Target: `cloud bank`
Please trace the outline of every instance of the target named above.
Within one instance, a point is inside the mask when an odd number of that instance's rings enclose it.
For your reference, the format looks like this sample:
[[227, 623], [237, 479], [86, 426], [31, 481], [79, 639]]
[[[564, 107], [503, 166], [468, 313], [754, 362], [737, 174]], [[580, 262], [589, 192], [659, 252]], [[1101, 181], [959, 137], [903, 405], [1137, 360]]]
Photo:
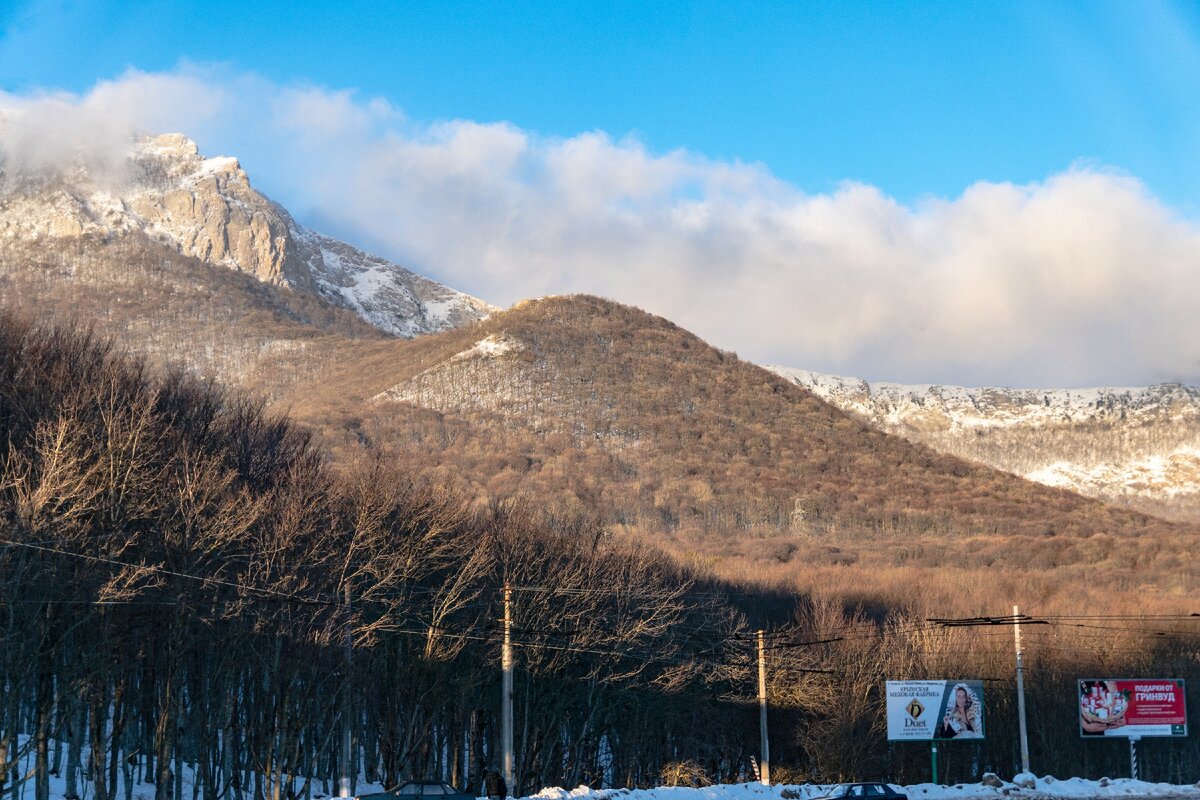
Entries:
[[957, 196], [900, 204], [877, 187], [849, 182], [828, 193], [804, 193], [757, 164], [715, 161], [685, 150], [653, 154], [635, 139], [592, 132], [552, 139], [503, 123], [413, 121], [386, 101], [313, 86], [283, 85], [227, 70], [186, 66], [169, 73], [130, 72], [81, 94], [0, 95], [0, 155], [8, 169], [44, 169], [75, 157], [118, 171], [130, 131], [181, 131], [195, 138], [206, 155], [237, 155], [258, 185], [307, 223], [500, 305], [543, 294], [589, 292], [630, 303], [670, 318], [719, 346], [754, 360], [882, 380], [1025, 386], [1137, 385], [1166, 381], [1200, 384], [1200, 224], [1161, 204], [1138, 179], [1096, 166], [1074, 166], [1033, 185], [978, 182]]

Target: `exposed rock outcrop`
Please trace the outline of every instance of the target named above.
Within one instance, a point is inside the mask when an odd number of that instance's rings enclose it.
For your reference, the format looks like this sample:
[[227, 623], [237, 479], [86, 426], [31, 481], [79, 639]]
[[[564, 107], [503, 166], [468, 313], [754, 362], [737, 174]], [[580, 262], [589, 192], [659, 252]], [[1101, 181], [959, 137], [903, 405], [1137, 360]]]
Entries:
[[166, 134], [133, 142], [127, 160], [119, 171], [100, 178], [82, 164], [54, 175], [5, 175], [0, 163], [0, 236], [61, 239], [91, 235], [107, 236], [139, 230], [187, 255], [253, 275], [261, 281], [319, 295], [355, 311], [374, 326], [404, 338], [456, 327], [483, 319], [495, 309], [487, 303], [423, 277], [393, 263], [301, 226], [286, 210], [256, 190], [236, 159], [227, 157], [203, 158], [194, 142], [180, 134]]

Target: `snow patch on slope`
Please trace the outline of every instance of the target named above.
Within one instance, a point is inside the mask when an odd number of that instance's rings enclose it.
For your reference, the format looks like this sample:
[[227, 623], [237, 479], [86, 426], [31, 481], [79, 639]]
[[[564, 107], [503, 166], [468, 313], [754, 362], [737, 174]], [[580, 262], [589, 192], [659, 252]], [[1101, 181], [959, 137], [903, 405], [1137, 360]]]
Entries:
[[473, 357], [495, 358], [524, 349], [524, 345], [504, 332], [499, 335], [490, 335], [481, 339], [472, 347], [453, 356], [451, 362]]
[[478, 299], [437, 283], [386, 260], [301, 226], [289, 219], [289, 230], [296, 244], [297, 257], [307, 265], [319, 293], [337, 303], [345, 305], [376, 326], [395, 335], [408, 338], [425, 333], [446, 330], [486, 319], [496, 308]]
[[1028, 473], [1024, 477], [1043, 484], [1076, 490], [1082, 488], [1097, 491], [1110, 486], [1123, 486], [1130, 495], [1152, 493], [1171, 498], [1200, 494], [1200, 449], [1182, 445], [1165, 455], [1151, 455], [1125, 462], [1103, 462], [1086, 466], [1068, 462], [1059, 461]]
[[530, 396], [533, 390], [528, 376], [520, 369], [505, 363], [504, 356], [523, 351], [526, 345], [506, 333], [485, 336], [470, 347], [418, 373], [412, 377], [375, 395], [371, 401], [409, 402], [442, 411], [493, 408], [522, 401]]

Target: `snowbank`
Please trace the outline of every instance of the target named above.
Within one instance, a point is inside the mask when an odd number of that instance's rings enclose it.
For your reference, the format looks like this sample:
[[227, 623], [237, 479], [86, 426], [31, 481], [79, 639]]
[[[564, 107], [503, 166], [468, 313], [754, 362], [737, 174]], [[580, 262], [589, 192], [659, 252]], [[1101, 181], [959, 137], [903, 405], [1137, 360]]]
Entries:
[[[909, 796], [910, 800], [988, 800], [1005, 797], [1038, 799], [1057, 798], [1153, 798], [1161, 797], [1200, 798], [1200, 783], [1181, 785], [1140, 781], [1125, 778], [1092, 780], [1074, 778], [1058, 780], [1051, 776], [1036, 778], [1032, 777], [1033, 788], [1023, 788], [1011, 782], [997, 781], [998, 787], [977, 783], [946, 786], [931, 784], [893, 785]], [[753, 783], [698, 788], [666, 787], [643, 790], [593, 790], [582, 786], [576, 789], [548, 788], [532, 796], [537, 800], [769, 800], [807, 800], [825, 795], [833, 785], [766, 786]]]

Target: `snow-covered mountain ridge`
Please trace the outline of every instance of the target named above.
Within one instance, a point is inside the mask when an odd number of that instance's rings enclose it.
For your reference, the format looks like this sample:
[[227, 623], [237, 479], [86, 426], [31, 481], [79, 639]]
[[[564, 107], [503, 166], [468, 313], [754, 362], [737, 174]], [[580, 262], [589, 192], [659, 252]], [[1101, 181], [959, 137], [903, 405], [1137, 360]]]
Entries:
[[1157, 512], [1191, 517], [1200, 512], [1200, 388], [1171, 383], [1138, 388], [1056, 389], [965, 388], [956, 386], [877, 383], [779, 366], [766, 368], [835, 405], [857, 414], [883, 430], [925, 443], [936, 449], [1010, 471], [1040, 483], [1067, 488], [1094, 497], [1129, 502]]
[[1149, 416], [1188, 417], [1200, 414], [1200, 388], [1171, 384], [1134, 388], [1045, 389], [976, 388], [931, 384], [870, 383], [862, 380], [773, 365], [767, 369], [842, 407], [891, 424], [913, 423], [923, 416], [939, 426], [945, 424], [962, 428], [1005, 426], [1016, 423], [1042, 423], [1123, 418], [1132, 413]]
[[203, 158], [194, 142], [180, 134], [169, 134], [132, 141], [127, 160], [103, 172], [78, 165], [54, 175], [23, 175], [0, 168], [0, 238], [34, 240], [45, 238], [60, 240], [88, 236], [104, 238], [140, 231], [181, 253], [254, 275], [259, 280], [318, 295], [336, 304], [354, 310], [368, 322], [392, 334], [405, 337], [457, 327], [478, 320], [496, 310], [489, 304], [423, 277], [393, 263], [299, 225], [286, 210], [255, 190], [236, 159], [227, 157]]

